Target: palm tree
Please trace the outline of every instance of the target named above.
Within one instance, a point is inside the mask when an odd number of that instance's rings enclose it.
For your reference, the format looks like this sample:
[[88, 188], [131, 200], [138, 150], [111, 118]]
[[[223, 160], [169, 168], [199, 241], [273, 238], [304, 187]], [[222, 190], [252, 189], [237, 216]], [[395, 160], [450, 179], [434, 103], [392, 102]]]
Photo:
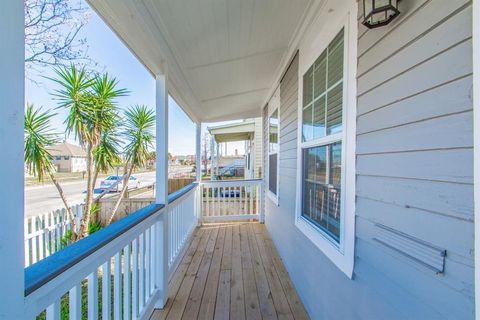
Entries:
[[88, 234], [88, 227], [91, 217], [91, 211], [93, 200], [94, 184], [94, 150], [100, 143], [102, 138], [102, 134], [114, 129], [118, 123], [118, 110], [115, 99], [128, 93], [125, 89], [116, 89], [118, 83], [115, 78], [110, 78], [107, 73], [101, 76], [97, 75], [89, 77], [84, 69], [77, 70], [75, 66], [71, 64], [70, 68], [59, 68], [55, 70], [57, 78], [51, 79], [60, 85], [61, 89], [56, 91], [55, 95], [59, 102], [59, 108], [64, 108], [68, 110], [68, 115], [65, 121], [67, 133], [68, 134], [73, 132], [80, 144], [86, 148], [87, 158], [87, 188], [85, 204], [85, 211], [81, 221], [78, 234], [81, 239]]
[[55, 115], [48, 111], [42, 112], [40, 108], [36, 110], [32, 104], [28, 104], [24, 118], [24, 126], [25, 138], [24, 155], [28, 170], [35, 176], [37, 176], [39, 181], [43, 181], [47, 174], [57, 189], [66, 209], [71, 225], [71, 240], [75, 242], [76, 236], [75, 218], [68, 203], [62, 188], [54, 176], [54, 166], [52, 162], [52, 157], [47, 148], [58, 142], [57, 136], [50, 128], [50, 120]]
[[154, 147], [155, 134], [154, 136], [155, 118], [154, 111], [143, 105], [137, 105], [128, 109], [125, 113], [125, 127], [123, 135], [127, 143], [125, 150], [125, 155], [127, 163], [129, 167], [121, 192], [113, 209], [107, 225], [111, 223], [118, 209], [122, 199], [128, 187], [128, 182], [134, 169], [146, 165], [150, 155], [150, 149]]

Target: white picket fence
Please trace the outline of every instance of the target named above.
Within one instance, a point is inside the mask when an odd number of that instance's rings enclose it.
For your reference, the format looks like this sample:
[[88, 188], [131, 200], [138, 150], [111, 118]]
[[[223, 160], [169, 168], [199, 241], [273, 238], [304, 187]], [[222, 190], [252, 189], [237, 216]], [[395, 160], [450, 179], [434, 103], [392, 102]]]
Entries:
[[[56, 252], [62, 248], [62, 239], [64, 239], [65, 234], [71, 227], [69, 218], [65, 208], [64, 208], [45, 213], [25, 218], [24, 229], [24, 234], [25, 238], [24, 242], [25, 248], [25, 267], [26, 267]], [[77, 204], [71, 207], [72, 212], [76, 218], [77, 222], [77, 227], [83, 213], [83, 204]]]

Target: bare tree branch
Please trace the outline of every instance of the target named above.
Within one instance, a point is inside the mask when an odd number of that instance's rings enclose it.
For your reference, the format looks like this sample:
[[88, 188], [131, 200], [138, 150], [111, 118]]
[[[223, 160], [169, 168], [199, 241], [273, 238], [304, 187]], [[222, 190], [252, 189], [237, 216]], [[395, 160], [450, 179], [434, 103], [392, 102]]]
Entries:
[[27, 77], [32, 70], [38, 70], [48, 65], [65, 66], [78, 62], [93, 67], [96, 65], [88, 55], [88, 47], [85, 39], [79, 36], [80, 32], [89, 20], [90, 12], [88, 6], [84, 4], [82, 0], [24, 0], [25, 10], [25, 58]]

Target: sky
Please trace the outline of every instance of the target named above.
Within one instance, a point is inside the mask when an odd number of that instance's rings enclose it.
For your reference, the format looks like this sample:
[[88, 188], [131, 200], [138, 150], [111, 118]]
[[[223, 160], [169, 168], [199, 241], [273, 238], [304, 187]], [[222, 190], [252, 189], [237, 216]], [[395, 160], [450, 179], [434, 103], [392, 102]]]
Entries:
[[[92, 11], [89, 22], [81, 31], [79, 38], [86, 38], [88, 47], [88, 54], [92, 60], [98, 63], [98, 71], [107, 72], [118, 80], [120, 88], [129, 89], [130, 95], [118, 99], [119, 108], [125, 109], [132, 105], [143, 104], [155, 109], [155, 80], [147, 70], [99, 17]], [[175, 155], [182, 155], [195, 154], [195, 125], [171, 97], [169, 103], [169, 152]], [[41, 106], [45, 109], [54, 109], [56, 104], [51, 95], [57, 87], [52, 81], [45, 78], [45, 76], [53, 76], [51, 68], [47, 67], [38, 74], [29, 75], [33, 81], [26, 79], [26, 101], [38, 107]], [[56, 114], [52, 122], [56, 132], [65, 132], [63, 122], [66, 116], [66, 111], [55, 109]], [[239, 153], [243, 153], [243, 142], [229, 144], [228, 153], [233, 155], [234, 149], [239, 149]], [[209, 124], [203, 124], [202, 129], [202, 136], [206, 129]], [[70, 137], [66, 137], [69, 142], [73, 142]], [[214, 125], [226, 123], [222, 122]]]

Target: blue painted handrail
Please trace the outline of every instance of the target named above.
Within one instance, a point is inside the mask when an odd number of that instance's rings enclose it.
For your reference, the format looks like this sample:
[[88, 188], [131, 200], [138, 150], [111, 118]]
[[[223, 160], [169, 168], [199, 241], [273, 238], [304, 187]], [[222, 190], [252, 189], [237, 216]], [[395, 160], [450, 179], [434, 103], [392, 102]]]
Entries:
[[187, 193], [198, 185], [198, 183], [194, 182], [190, 184], [168, 195], [168, 203], [172, 203]]

